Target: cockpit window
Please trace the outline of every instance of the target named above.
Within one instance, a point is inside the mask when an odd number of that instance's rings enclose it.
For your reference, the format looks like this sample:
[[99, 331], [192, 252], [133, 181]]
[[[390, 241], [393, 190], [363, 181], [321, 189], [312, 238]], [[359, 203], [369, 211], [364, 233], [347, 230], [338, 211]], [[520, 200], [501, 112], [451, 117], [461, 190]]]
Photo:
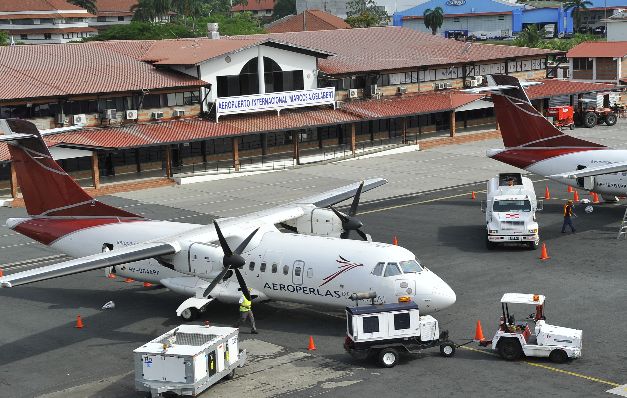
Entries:
[[423, 269], [419, 263], [415, 260], [409, 260], [407, 261], [402, 261], [400, 262], [400, 266], [404, 274], [405, 273], [417, 273], [422, 272]]
[[379, 263], [377, 263], [377, 264], [374, 269], [373, 268], [372, 274], [376, 276], [381, 276], [383, 272], [383, 269], [385, 265], [385, 263], [381, 262]]
[[397, 263], [393, 262], [395, 263], [388, 263], [384, 274], [385, 277], [400, 275], [402, 273]]
[[531, 204], [529, 200], [495, 200], [493, 206], [493, 211], [497, 212], [518, 211], [528, 212], [531, 211]]

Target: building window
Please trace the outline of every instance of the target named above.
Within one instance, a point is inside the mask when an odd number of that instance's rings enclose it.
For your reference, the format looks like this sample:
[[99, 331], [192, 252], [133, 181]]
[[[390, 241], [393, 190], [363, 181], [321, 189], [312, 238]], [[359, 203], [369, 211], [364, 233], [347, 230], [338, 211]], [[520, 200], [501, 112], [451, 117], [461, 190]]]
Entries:
[[505, 17], [504, 15], [498, 15], [498, 20], [500, 21], [504, 21]]
[[573, 58], [573, 70], [592, 70], [593, 68], [593, 60], [589, 58]]
[[47, 40], [51, 40], [51, 33], [44, 33], [44, 39]]
[[26, 40], [28, 39], [28, 35], [26, 34], [21, 34], [20, 37], [21, 40]]
[[125, 19], [125, 17], [123, 16], [118, 16], [117, 18], [119, 22], [123, 22]]
[[460, 22], [460, 18], [458, 17], [454, 17], [453, 20], [453, 22], [458, 23]]
[[107, 20], [107, 18], [103, 16], [98, 16], [97, 18], [97, 22], [106, 22]]

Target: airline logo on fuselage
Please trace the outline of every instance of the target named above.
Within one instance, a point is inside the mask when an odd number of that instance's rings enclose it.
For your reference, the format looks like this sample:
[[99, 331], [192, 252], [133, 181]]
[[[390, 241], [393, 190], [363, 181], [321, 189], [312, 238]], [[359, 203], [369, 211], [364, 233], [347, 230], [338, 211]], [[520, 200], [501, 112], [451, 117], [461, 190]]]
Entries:
[[355, 268], [361, 267], [365, 266], [363, 264], [351, 262], [339, 255], [339, 259], [335, 261], [339, 264], [338, 270], [327, 277], [323, 278], [323, 283], [319, 286], [321, 287], [330, 282], [340, 275]]

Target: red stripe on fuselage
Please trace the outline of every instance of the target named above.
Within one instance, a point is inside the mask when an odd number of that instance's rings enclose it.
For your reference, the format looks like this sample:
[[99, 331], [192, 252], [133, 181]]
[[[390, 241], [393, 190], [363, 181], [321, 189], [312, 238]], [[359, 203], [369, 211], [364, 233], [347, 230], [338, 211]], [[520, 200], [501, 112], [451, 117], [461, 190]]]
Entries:
[[49, 218], [35, 218], [17, 224], [13, 229], [17, 232], [46, 245], [50, 244], [56, 240], [68, 234], [84, 229], [110, 224], [125, 222], [143, 221], [136, 219], [102, 218], [61, 219]]
[[537, 162], [556, 157], [572, 153], [594, 150], [606, 149], [604, 147], [572, 148], [557, 148], [531, 149], [529, 146], [524, 149], [517, 148], [513, 149], [507, 149], [492, 156], [493, 159], [524, 169]]

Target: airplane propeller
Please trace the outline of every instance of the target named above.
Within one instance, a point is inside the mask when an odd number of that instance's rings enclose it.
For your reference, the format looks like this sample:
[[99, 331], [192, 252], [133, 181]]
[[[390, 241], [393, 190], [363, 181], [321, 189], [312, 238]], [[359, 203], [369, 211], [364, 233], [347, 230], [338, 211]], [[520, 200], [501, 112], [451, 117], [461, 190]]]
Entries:
[[332, 206], [329, 207], [334, 213], [341, 221], [343, 230], [344, 230], [340, 236], [342, 239], [346, 239], [349, 237], [350, 231], [356, 231], [360, 236], [364, 240], [368, 240], [367, 236], [360, 228], [364, 225], [356, 216], [361, 193], [363, 188], [364, 183], [363, 180], [357, 190], [350, 208], [348, 215], [342, 213], [337, 210]]
[[256, 229], [245, 239], [239, 245], [234, 251], [231, 250], [220, 229], [217, 222], [214, 220], [214, 224], [223, 253], [224, 251], [223, 264], [224, 268], [221, 272], [210, 284], [204, 291], [203, 296], [207, 297], [217, 284], [222, 280], [229, 270], [233, 270], [234, 271], [243, 294], [247, 300], [252, 300], [246, 284], [240, 271], [240, 269], [245, 265], [246, 261], [241, 255], [250, 241], [259, 229], [259, 228]]

